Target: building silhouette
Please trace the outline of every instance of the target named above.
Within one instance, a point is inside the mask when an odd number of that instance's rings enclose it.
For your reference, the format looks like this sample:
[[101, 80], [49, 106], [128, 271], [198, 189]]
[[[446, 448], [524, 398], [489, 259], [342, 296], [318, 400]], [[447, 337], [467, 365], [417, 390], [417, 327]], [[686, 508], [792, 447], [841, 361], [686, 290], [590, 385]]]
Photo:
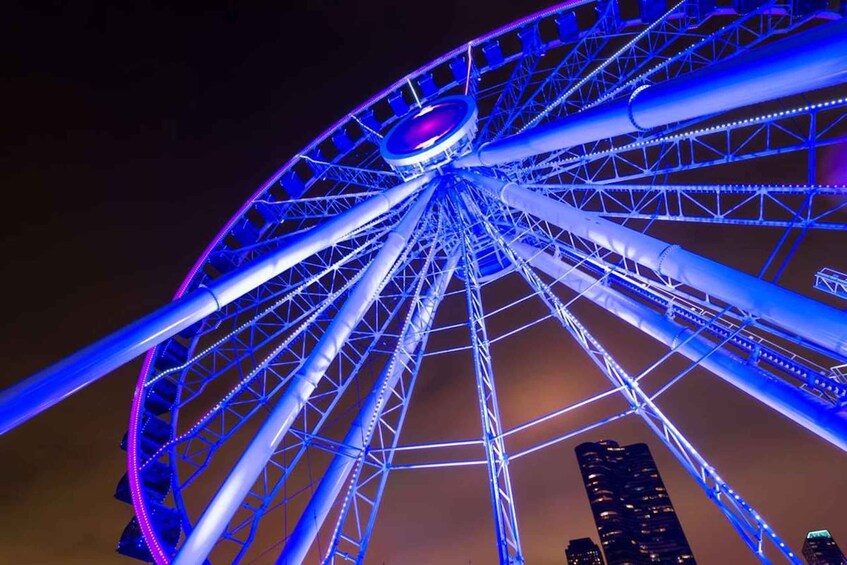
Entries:
[[806, 560], [809, 565], [847, 565], [847, 559], [827, 529], [808, 532], [804, 543], [802, 552]]
[[595, 443], [584, 443], [575, 448], [582, 476], [606, 560], [609, 565], [676, 564], [694, 565], [695, 560], [654, 460], [647, 445], [642, 443], [622, 447], [610, 439]]
[[605, 565], [600, 548], [589, 538], [577, 538], [569, 541], [568, 545], [565, 551], [568, 565]]

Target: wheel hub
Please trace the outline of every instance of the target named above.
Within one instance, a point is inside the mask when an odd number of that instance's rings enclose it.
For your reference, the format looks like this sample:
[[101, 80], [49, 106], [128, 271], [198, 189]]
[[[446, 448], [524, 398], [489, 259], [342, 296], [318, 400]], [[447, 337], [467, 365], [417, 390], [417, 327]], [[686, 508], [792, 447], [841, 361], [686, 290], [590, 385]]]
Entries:
[[472, 142], [477, 132], [477, 117], [478, 113], [475, 101], [471, 97], [458, 95], [445, 97], [423, 106], [416, 112], [409, 114], [397, 123], [384, 138], [380, 147], [382, 158], [405, 179], [417, 176], [426, 171], [437, 168], [470, 151]]

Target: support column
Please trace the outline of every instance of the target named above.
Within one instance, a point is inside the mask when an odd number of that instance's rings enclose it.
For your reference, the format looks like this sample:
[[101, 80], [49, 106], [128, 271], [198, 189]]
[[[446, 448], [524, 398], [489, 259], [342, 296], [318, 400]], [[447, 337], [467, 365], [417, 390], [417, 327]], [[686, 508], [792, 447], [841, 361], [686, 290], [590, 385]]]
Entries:
[[306, 258], [341, 241], [350, 233], [392, 209], [413, 194], [431, 179], [431, 175], [425, 175], [390, 189], [356, 206], [309, 231], [292, 243], [259, 258], [172, 302], [167, 305], [12, 386], [0, 392], [0, 436], [141, 354], [270, 280]]
[[436, 310], [452, 277], [459, 256], [457, 253], [448, 263], [425, 297], [420, 302], [412, 316], [395, 354], [386, 364], [345, 437], [340, 450], [334, 457], [283, 549], [277, 561], [281, 565], [293, 565], [302, 563], [362, 451], [369, 445], [375, 422], [379, 419], [390, 391], [394, 389], [416, 350], [429, 332]]
[[362, 278], [338, 312], [306, 361], [292, 377], [290, 383], [229, 475], [200, 518], [174, 560], [174, 565], [202, 564], [207, 557], [295, 419], [307, 402], [328, 368], [355, 327], [361, 320], [375, 299], [422, 216], [434, 191], [432, 186], [422, 194], [391, 233]]
[[470, 332], [482, 428], [482, 440], [485, 449], [498, 555], [500, 565], [515, 565], [524, 563], [510, 478], [508, 455], [503, 437], [489, 344], [478, 276], [478, 265], [472, 249], [471, 230], [463, 221], [463, 263], [468, 313], [468, 324]]
[[702, 291], [783, 328], [842, 357], [847, 357], [847, 313], [693, 253], [680, 247], [607, 220], [594, 213], [579, 210], [569, 205], [512, 183], [505, 183], [494, 178], [464, 172], [463, 177], [481, 188], [489, 195], [516, 209], [527, 213], [553, 224], [666, 276]]

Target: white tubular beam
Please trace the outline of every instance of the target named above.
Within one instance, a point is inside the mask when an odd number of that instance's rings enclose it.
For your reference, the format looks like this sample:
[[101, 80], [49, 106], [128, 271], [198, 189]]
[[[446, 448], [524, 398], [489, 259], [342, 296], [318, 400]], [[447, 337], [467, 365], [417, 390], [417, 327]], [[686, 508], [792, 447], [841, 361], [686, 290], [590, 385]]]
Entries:
[[425, 175], [399, 185], [369, 199], [307, 232], [295, 241], [263, 256], [170, 303], [20, 382], [0, 392], [0, 436], [153, 347], [270, 280], [304, 259], [341, 241], [350, 233], [387, 212], [420, 189], [433, 176]]
[[674, 79], [634, 91], [632, 95], [487, 144], [455, 162], [456, 167], [492, 166], [607, 138], [730, 110], [753, 104], [839, 84], [847, 81], [847, 18], [813, 28], [741, 55]]
[[435, 191], [432, 186], [422, 194], [391, 233], [361, 279], [337, 313], [324, 334], [301, 368], [291, 377], [291, 381], [259, 430], [215, 496], [209, 504], [174, 560], [174, 565], [190, 565], [203, 563], [273, 454], [294, 420], [301, 411], [350, 334], [368, 310], [408, 241]]
[[387, 398], [396, 385], [412, 356], [428, 332], [433, 320], [436, 309], [453, 274], [459, 257], [458, 252], [448, 262], [445, 268], [413, 314], [409, 325], [394, 359], [386, 364], [378, 380], [366, 399], [345, 438], [341, 450], [336, 454], [286, 543], [277, 561], [277, 565], [298, 565], [302, 563], [363, 449], [369, 444], [376, 420], [380, 417]]
[[669, 347], [677, 347], [677, 352], [693, 361], [701, 360], [700, 365], [719, 377], [847, 452], [847, 411], [820, 399], [794, 385], [770, 375], [723, 349], [712, 351], [716, 345], [700, 336], [689, 339], [694, 331], [679, 325], [661, 314], [607, 286], [600, 284], [592, 277], [550, 255], [524, 243], [513, 243], [512, 250], [532, 266], [545, 273], [626, 322]]
[[594, 213], [582, 211], [566, 204], [512, 183], [504, 183], [494, 178], [463, 172], [463, 176], [495, 198], [512, 207], [544, 220], [664, 275], [705, 292], [756, 316], [775, 324], [842, 357], [847, 356], [847, 314], [829, 306], [698, 255], [682, 248], [607, 220]]
[[303, 236], [284, 248], [284, 253], [274, 252], [262, 257], [246, 266], [216, 280], [209, 287], [221, 307], [240, 297], [300, 262], [304, 259], [340, 241], [353, 231], [391, 210], [416, 192], [433, 177], [429, 173], [391, 188], [369, 199], [307, 232]]

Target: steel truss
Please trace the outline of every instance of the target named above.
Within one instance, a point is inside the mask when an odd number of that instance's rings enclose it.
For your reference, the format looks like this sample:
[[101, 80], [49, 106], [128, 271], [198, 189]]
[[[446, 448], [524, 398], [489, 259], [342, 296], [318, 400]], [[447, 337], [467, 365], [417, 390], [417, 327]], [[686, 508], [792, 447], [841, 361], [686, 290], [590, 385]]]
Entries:
[[841, 199], [847, 192], [847, 188], [840, 186], [764, 185], [682, 185], [572, 184], [568, 185], [539, 184], [531, 186], [582, 210], [594, 212], [608, 218], [633, 219], [810, 229], [847, 230], [847, 217], [843, 212], [847, 204]]
[[[579, 80], [575, 80], [565, 89], [557, 89], [555, 99], [545, 100], [544, 109], [524, 124], [520, 131], [524, 131], [541, 123], [546, 119], [558, 118], [583, 109], [589, 104], [625, 81], [648, 61], [653, 60], [672, 44], [682, 39], [687, 33], [687, 22], [685, 16], [686, 0], [680, 0], [658, 19], [650, 24], [607, 58], [595, 66]], [[606, 10], [613, 18], [617, 16], [616, 11], [617, 7], [614, 2], [608, 2]], [[606, 25], [602, 18], [600, 25]]]
[[[699, 17], [693, 16], [692, 3], [688, 2], [676, 5], [656, 22], [639, 34], [616, 53], [593, 70], [582, 82], [597, 89], [597, 97], [573, 96], [579, 92], [578, 88], [571, 88], [561, 93], [555, 109], [559, 116], [591, 108], [616, 97], [633, 93], [642, 86], [672, 79], [745, 52], [775, 34], [785, 33], [803, 21], [794, 16], [791, 2], [772, 0], [761, 4], [755, 9], [734, 19], [714, 32], [706, 35], [675, 54], [652, 66], [649, 64], [657, 53], [656, 46], [661, 50], [675, 39], [665, 34], [663, 26], [670, 25], [682, 26], [700, 21]], [[564, 156], [590, 154], [611, 142], [604, 140], [592, 145], [584, 145], [568, 152], [555, 152], [549, 156], [529, 159], [533, 163], [547, 165]], [[717, 10], [706, 16], [713, 18], [734, 14], [733, 10]], [[630, 70], [626, 72], [615, 61], [626, 54]], [[633, 142], [654, 138], [660, 134], [654, 133], [646, 136], [627, 136]], [[665, 129], [665, 134], [680, 128], [675, 125]], [[599, 76], [604, 78], [602, 86], [595, 86]], [[512, 173], [520, 177], [522, 168]]]
[[[603, 142], [596, 143], [597, 149], [570, 156], [564, 154], [533, 167], [543, 169], [538, 176], [543, 180], [554, 179], [561, 184], [627, 182], [648, 177], [659, 176], [795, 152], [812, 150], [845, 142], [845, 118], [847, 114], [847, 98], [835, 98], [827, 101], [765, 113], [755, 117], [731, 121], [681, 132], [654, 136], [647, 139], [616, 145], [609, 139], [610, 148], [603, 148]], [[526, 171], [518, 171], [519, 176], [526, 176]]]
[[841, 298], [847, 298], [847, 275], [829, 268], [824, 268], [817, 272], [815, 276], [815, 288], [826, 292]]
[[[479, 264], [473, 251], [472, 230], [469, 223], [463, 221], [460, 229], [463, 236], [463, 272], [465, 280], [468, 315], [468, 324], [470, 332], [482, 427], [482, 440], [485, 451], [491, 494], [499, 563], [524, 563], [520, 540], [514, 499], [509, 472], [509, 462], [503, 438], [490, 349], [484, 318], [484, 311], [479, 281]], [[462, 207], [457, 206], [456, 213], [463, 216]]]
[[[434, 316], [455, 270], [460, 255], [454, 251], [446, 263], [444, 269], [431, 284], [428, 295], [417, 305], [415, 317], [407, 319], [407, 328], [384, 372], [386, 376], [371, 392], [373, 408], [368, 405], [359, 413], [370, 418], [369, 427], [353, 427], [349, 435], [358, 433], [352, 455], [348, 452], [343, 455], [354, 460], [356, 466], [350, 479], [334, 530], [325, 562], [332, 562], [333, 557], [362, 563], [373, 531], [378, 508], [383, 496], [418, 372]], [[344, 449], [349, 450], [352, 442], [345, 442]]]

